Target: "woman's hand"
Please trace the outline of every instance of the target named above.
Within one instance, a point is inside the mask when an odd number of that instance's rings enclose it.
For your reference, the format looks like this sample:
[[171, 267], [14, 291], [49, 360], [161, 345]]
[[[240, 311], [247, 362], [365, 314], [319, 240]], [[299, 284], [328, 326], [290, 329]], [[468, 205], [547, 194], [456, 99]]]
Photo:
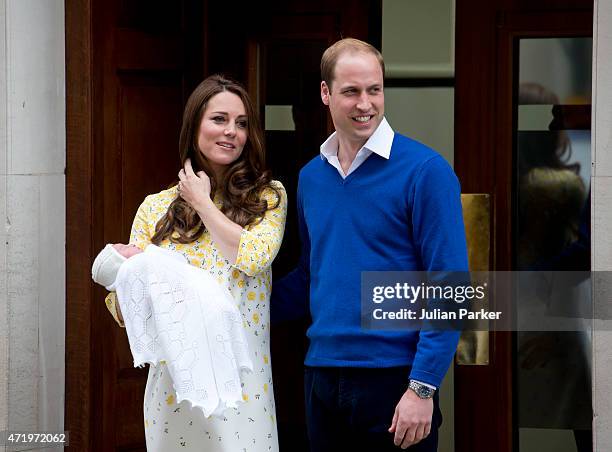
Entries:
[[184, 168], [180, 170], [178, 174], [179, 180], [178, 189], [179, 195], [197, 211], [205, 208], [209, 208], [212, 201], [210, 196], [211, 194], [211, 184], [209, 176], [203, 171], [194, 172], [191, 164], [190, 159], [186, 159]]
[[242, 232], [242, 227], [228, 219], [215, 205], [210, 196], [211, 188], [210, 180], [208, 176], [204, 171], [194, 172], [189, 159], [186, 159], [185, 166], [179, 173], [179, 195], [195, 209], [209, 232], [216, 246], [226, 259], [232, 264], [236, 262], [240, 240]]

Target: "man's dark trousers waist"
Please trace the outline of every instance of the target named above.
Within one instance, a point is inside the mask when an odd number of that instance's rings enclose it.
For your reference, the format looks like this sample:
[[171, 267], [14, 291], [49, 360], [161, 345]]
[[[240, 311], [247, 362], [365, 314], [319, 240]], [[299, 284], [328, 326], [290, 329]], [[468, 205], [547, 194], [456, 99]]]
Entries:
[[[393, 443], [394, 434], [388, 432], [392, 421], [395, 408], [408, 386], [409, 367], [375, 368], [354, 368], [306, 367], [304, 380], [305, 388], [306, 418], [311, 452], [364, 451], [381, 452], [402, 450]], [[427, 438], [405, 450], [412, 452], [437, 452], [438, 432], [442, 419], [439, 407], [438, 390], [434, 396], [434, 407], [431, 431]]]

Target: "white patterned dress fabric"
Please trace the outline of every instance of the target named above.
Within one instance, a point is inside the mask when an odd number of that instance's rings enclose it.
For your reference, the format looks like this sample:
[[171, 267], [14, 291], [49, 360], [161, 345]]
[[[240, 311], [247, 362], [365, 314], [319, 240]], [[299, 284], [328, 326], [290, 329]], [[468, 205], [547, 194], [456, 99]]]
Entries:
[[181, 254], [150, 245], [143, 252], [125, 261], [120, 268], [112, 290], [116, 290], [127, 332], [135, 367], [147, 364], [158, 365], [161, 360], [166, 363], [176, 394], [177, 402], [189, 401], [193, 407], [201, 409], [206, 417], [213, 414], [219, 416], [228, 408], [237, 408], [239, 402], [243, 404], [241, 386], [240, 371], [253, 371], [240, 313], [227, 289], [220, 287], [212, 277], [201, 269], [191, 266]]
[[[220, 285], [228, 290], [240, 312], [254, 372], [241, 374], [243, 403], [236, 408], [226, 410], [222, 418], [214, 416], [206, 418], [200, 410], [193, 409], [187, 401], [178, 403], [168, 368], [163, 362], [156, 366], [150, 366], [144, 397], [144, 428], [147, 451], [250, 452], [279, 452], [270, 353], [269, 301], [272, 279], [271, 265], [282, 243], [287, 207], [287, 196], [281, 183], [274, 181], [273, 185], [282, 196], [279, 203], [276, 192], [270, 189], [263, 190], [262, 196], [273, 208], [267, 211], [263, 219], [245, 227], [242, 232], [236, 262], [232, 264], [221, 254], [207, 231], [193, 242], [186, 244], [176, 243], [166, 239], [159, 244], [161, 248], [173, 250], [183, 255], [191, 265], [203, 269]], [[133, 223], [129, 242], [144, 250], [151, 242], [157, 223], [177, 196], [177, 189], [174, 187], [147, 197], [139, 208]], [[121, 324], [116, 311], [116, 292], [111, 292], [104, 302], [117, 322]], [[220, 208], [223, 202], [216, 197], [215, 204]]]

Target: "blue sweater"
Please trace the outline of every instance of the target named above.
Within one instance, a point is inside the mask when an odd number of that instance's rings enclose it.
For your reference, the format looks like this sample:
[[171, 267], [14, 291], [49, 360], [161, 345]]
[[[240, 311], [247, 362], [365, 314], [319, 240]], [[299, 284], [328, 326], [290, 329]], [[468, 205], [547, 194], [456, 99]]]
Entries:
[[[442, 157], [422, 144], [395, 133], [389, 161], [374, 153], [344, 180], [333, 166], [318, 155], [301, 170], [298, 187], [298, 219], [303, 248], [300, 266], [274, 286], [272, 308], [281, 311], [291, 304], [299, 311], [300, 300], [305, 300], [309, 289], [312, 323], [307, 332], [310, 342], [305, 364], [311, 366], [340, 367], [379, 367], [412, 366], [410, 377], [436, 386], [440, 385], [456, 349], [459, 333], [450, 331], [374, 331], [361, 329], [360, 304], [361, 271], [406, 271], [467, 270], [467, 255], [458, 181], [452, 170]], [[275, 317], [285, 316], [277, 312]]]

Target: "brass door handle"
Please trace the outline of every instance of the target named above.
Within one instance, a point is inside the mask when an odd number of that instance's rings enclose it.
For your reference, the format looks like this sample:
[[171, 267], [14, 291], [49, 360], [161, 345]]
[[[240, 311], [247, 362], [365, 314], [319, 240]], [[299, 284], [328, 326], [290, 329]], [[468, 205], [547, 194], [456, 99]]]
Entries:
[[[491, 237], [490, 198], [490, 194], [462, 194], [461, 198], [467, 246], [469, 267], [470, 271], [489, 271]], [[488, 365], [490, 361], [489, 356], [489, 331], [464, 331], [460, 338], [456, 355], [456, 361], [458, 365]], [[488, 300], [483, 300], [484, 307], [488, 306]]]

